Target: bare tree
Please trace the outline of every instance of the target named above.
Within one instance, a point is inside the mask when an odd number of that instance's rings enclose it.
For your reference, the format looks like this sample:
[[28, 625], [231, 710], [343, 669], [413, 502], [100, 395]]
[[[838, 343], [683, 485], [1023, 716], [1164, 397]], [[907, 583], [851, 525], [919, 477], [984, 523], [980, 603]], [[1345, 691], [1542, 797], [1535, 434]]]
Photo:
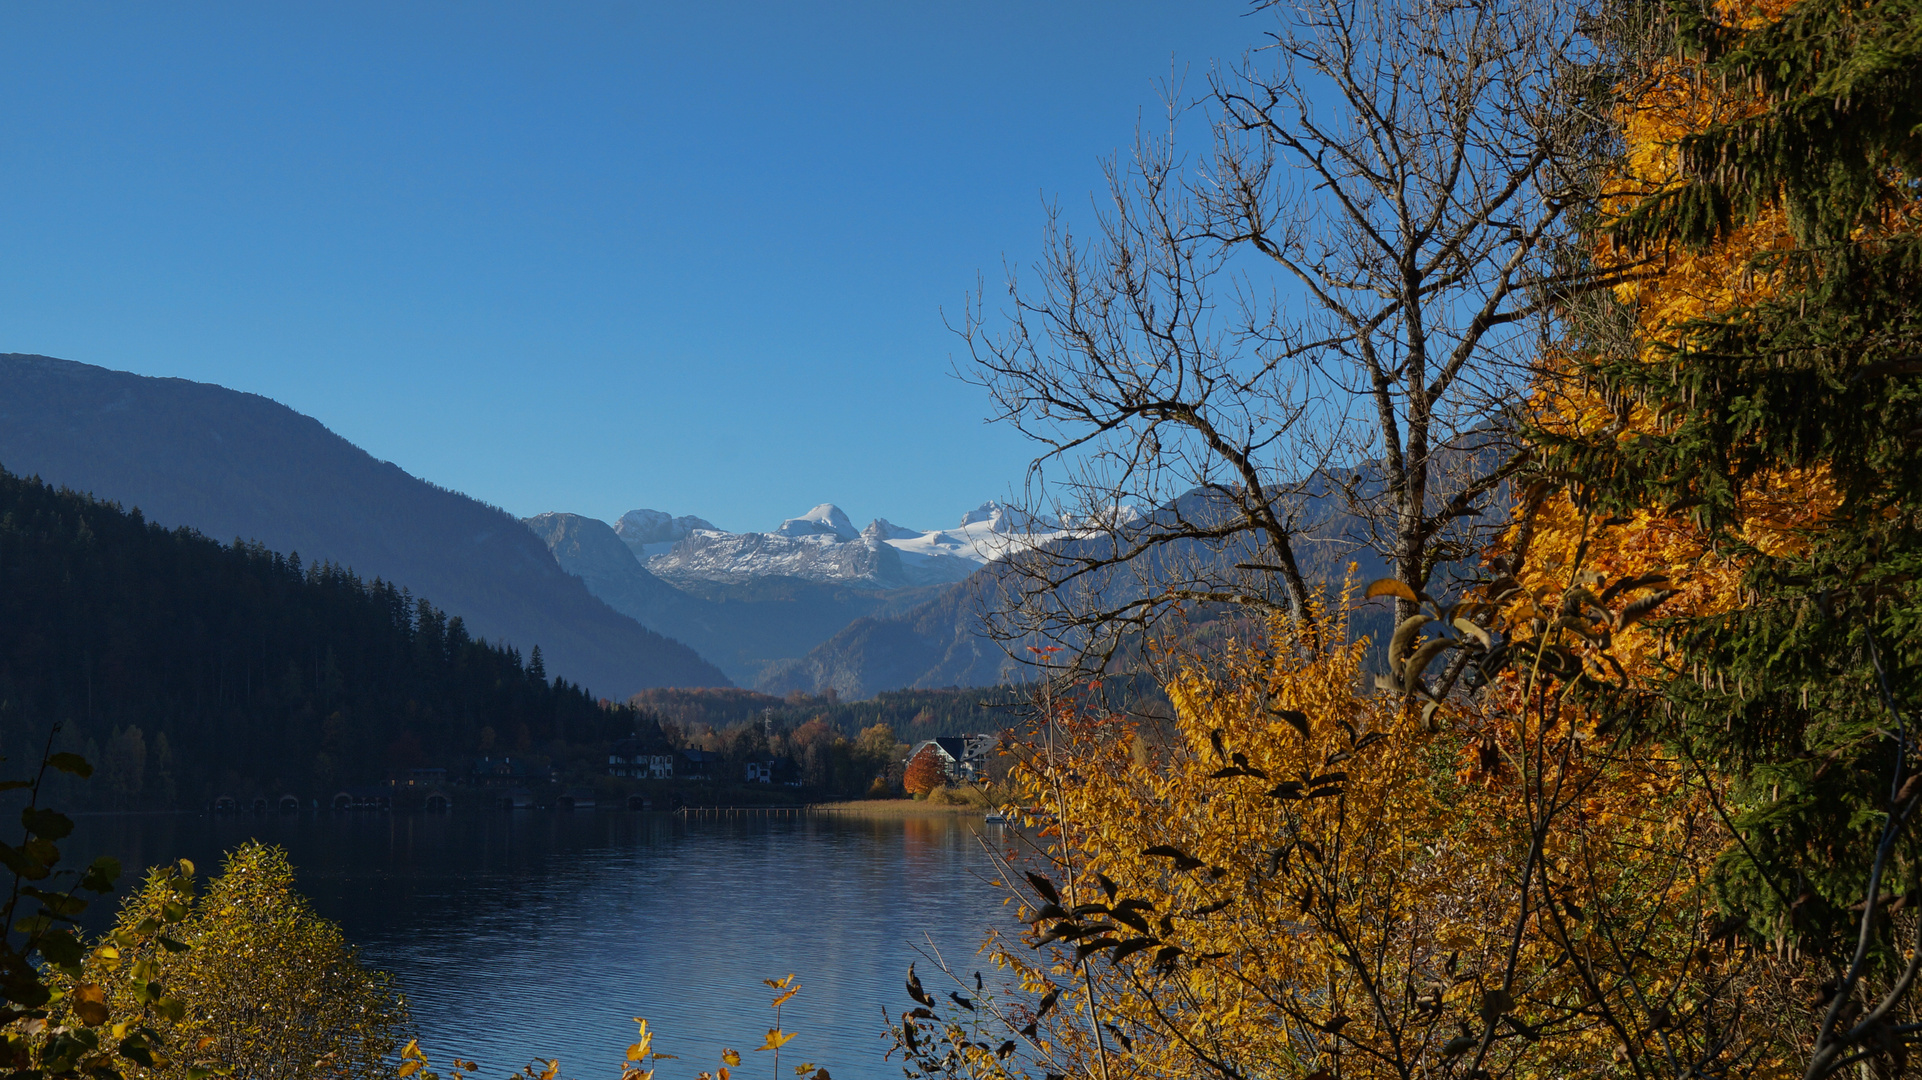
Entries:
[[1509, 435], [1543, 331], [1559, 298], [1597, 283], [1557, 257], [1595, 158], [1582, 141], [1576, 70], [1583, 54], [1573, 10], [1560, 0], [1309, 0], [1265, 6], [1278, 18], [1268, 43], [1208, 78], [1209, 154], [1192, 164], [1177, 152], [1178, 91], [1171, 93], [1168, 134], [1139, 140], [1131, 160], [1108, 165], [1109, 191], [1093, 241], [1079, 240], [1053, 210], [1037, 285], [1009, 284], [1010, 308], [994, 319], [976, 302], [962, 327], [974, 364], [963, 374], [990, 390], [997, 414], [1043, 446], [1029, 473], [1029, 512], [1083, 526], [1080, 540], [1037, 549], [1014, 561], [994, 628], [1004, 639], [1067, 638], [1103, 660], [1129, 631], [1148, 628], [1178, 603], [1241, 604], [1312, 620], [1311, 602], [1346, 558], [1372, 555], [1415, 592], [1428, 587], [1439, 566], [1478, 547], [1475, 515], [1524, 459]]

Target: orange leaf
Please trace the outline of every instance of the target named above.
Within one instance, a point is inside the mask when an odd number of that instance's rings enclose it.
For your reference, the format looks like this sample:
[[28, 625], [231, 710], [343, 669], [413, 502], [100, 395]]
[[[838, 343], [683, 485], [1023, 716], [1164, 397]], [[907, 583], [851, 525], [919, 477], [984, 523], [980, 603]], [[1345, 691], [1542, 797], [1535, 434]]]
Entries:
[[1413, 603], [1419, 603], [1419, 598], [1409, 586], [1399, 580], [1391, 578], [1383, 578], [1371, 582], [1365, 593], [1366, 599], [1384, 595], [1392, 595]]

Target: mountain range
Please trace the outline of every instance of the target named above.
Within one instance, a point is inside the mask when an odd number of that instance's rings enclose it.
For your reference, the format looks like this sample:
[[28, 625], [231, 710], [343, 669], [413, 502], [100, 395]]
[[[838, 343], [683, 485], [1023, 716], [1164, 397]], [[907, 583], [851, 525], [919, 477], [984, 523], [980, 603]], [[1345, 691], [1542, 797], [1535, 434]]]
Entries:
[[[992, 501], [967, 511], [953, 527], [914, 530], [877, 518], [859, 530], [840, 508], [825, 502], [764, 532], [729, 532], [698, 516], [636, 508], [611, 523], [560, 511], [523, 520], [377, 460], [309, 418], [263, 397], [181, 379], [151, 378], [41, 356], [0, 354], [0, 467], [142, 510], [148, 520], [335, 564], [425, 596], [480, 637], [527, 651], [540, 645], [547, 671], [617, 700], [646, 688], [743, 686], [774, 694], [834, 692], [847, 701], [886, 691], [1000, 685], [1023, 680], [1024, 666], [988, 634], [984, 615], [1017, 586], [1011, 574], [1030, 549], [1100, 542], [1141, 514], [1119, 507], [1087, 522], [1030, 519]], [[1247, 553], [1193, 551], [1179, 557], [1231, 566]], [[1315, 568], [1319, 580], [1340, 581], [1346, 555]], [[1129, 575], [1090, 584], [1119, 592], [1142, 587]], [[1176, 504], [1153, 513], [1195, 514], [1199, 507]], [[1334, 537], [1352, 531], [1329, 512]]]
[[476, 637], [505, 641], [525, 652], [540, 645], [547, 669], [616, 700], [650, 686], [727, 686], [728, 677], [686, 645], [640, 625], [594, 596], [581, 579], [562, 570], [542, 542], [517, 519], [494, 507], [412, 476], [390, 462], [379, 461], [310, 418], [263, 397], [181, 379], [146, 377], [43, 356], [0, 353], [0, 467], [133, 508], [166, 527], [189, 527], [213, 538], [254, 540], [274, 551], [348, 566], [365, 579], [382, 578], [461, 616]]
[[903, 528], [878, 517], [858, 532], [843, 510], [825, 502], [767, 532], [732, 533], [718, 529], [696, 516], [673, 518], [661, 511], [638, 509], [622, 516], [613, 529], [651, 573], [674, 584], [693, 582], [743, 583], [777, 576], [882, 589], [957, 583], [1015, 546], [1042, 541], [1060, 530], [1050, 523], [1040, 531], [1015, 529], [1013, 514], [992, 501], [964, 514], [957, 526], [939, 531]]
[[[989, 644], [922, 643], [883, 654], [877, 640], [911, 624], [926, 634], [967, 595], [960, 585], [1001, 553], [1048, 537], [1051, 523], [1032, 533], [1018, 531], [1007, 508], [984, 503], [944, 530], [907, 529], [879, 519], [858, 530], [840, 509], [826, 503], [763, 532], [730, 533], [699, 517], [638, 509], [610, 524], [573, 514], [545, 514], [526, 521], [377, 460], [308, 417], [264, 397], [182, 379], [147, 377], [44, 356], [0, 353], [0, 467], [142, 511], [147, 520], [350, 568], [365, 579], [383, 579], [462, 617], [473, 634], [527, 651], [540, 645], [547, 670], [616, 700], [648, 687], [748, 685], [812, 691], [836, 688], [852, 699], [884, 690], [997, 682], [992, 661], [940, 663]], [[838, 637], [872, 645], [829, 663], [809, 657]], [[909, 670], [925, 655], [930, 671]]]
[[546, 544], [560, 567], [579, 577], [594, 595], [644, 626], [688, 644], [742, 685], [757, 686], [768, 667], [804, 655], [856, 619], [901, 613], [946, 590], [945, 585], [885, 589], [857, 576], [848, 583], [786, 575], [750, 576], [737, 563], [715, 578], [677, 577], [672, 585], [642, 563], [646, 545], [623, 542], [636, 530], [621, 531], [600, 520], [575, 514], [547, 513], [526, 520], [527, 527]]

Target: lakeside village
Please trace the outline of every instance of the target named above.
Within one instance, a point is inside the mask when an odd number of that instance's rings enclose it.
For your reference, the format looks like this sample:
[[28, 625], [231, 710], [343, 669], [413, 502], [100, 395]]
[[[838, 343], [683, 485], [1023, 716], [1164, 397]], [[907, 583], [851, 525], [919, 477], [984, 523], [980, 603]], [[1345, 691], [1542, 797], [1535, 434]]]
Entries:
[[[217, 814], [290, 814], [311, 811], [349, 812], [486, 810], [637, 811], [696, 809], [704, 807], [790, 805], [834, 800], [806, 784], [800, 766], [789, 756], [754, 752], [741, 761], [714, 750], [673, 747], [663, 738], [628, 737], [611, 746], [604, 775], [569, 783], [557, 767], [536, 768], [516, 756], [481, 757], [461, 771], [432, 766], [411, 768], [377, 784], [343, 788], [324, 800], [285, 792], [277, 798], [219, 795], [209, 808]], [[875, 777], [867, 793], [872, 798], [934, 798], [938, 803], [945, 789], [976, 791], [994, 783], [1000, 737], [986, 733], [928, 738], [904, 747], [906, 751]], [[956, 804], [980, 801], [948, 796]]]

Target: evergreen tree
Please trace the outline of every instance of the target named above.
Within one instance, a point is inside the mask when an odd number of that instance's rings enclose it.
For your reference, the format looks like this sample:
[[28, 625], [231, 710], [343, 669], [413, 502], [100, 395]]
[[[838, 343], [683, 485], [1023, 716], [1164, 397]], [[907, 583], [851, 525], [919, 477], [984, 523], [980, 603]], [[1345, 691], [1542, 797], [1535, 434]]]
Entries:
[[[1673, 9], [1681, 61], [1663, 59], [1648, 84], [1694, 104], [1705, 121], [1675, 143], [1675, 180], [1635, 201], [1599, 231], [1606, 250], [1655, 279], [1680, 256], [1718, 248], [1736, 253], [1739, 303], [1703, 303], [1690, 318], [1632, 313], [1661, 332], [1587, 354], [1576, 375], [1606, 401], [1615, 423], [1582, 435], [1542, 430], [1548, 471], [1597, 522], [1689, 521], [1717, 556], [1747, 568], [1716, 614], [1675, 620], [1665, 679], [1656, 692], [1616, 701], [1620, 717], [1733, 780], [1732, 840], [1717, 883], [1724, 906], [1762, 939], [1788, 940], [1832, 970], [1810, 1075], [1823, 1075], [1878, 1034], [1841, 1016], [1859, 978], [1880, 963], [1899, 999], [1903, 950], [1876, 905], [1922, 890], [1922, 846], [1907, 825], [1922, 796], [1913, 723], [1922, 694], [1922, 358], [1922, 4], [1914, 0], [1801, 0], [1778, 17], [1733, 4], [1726, 20], [1683, 3]], [[1802, 500], [1803, 527], [1763, 539], [1762, 514], [1788, 497]]]
[[518, 752], [597, 746], [633, 730], [634, 709], [604, 706], [580, 686], [546, 680], [537, 658], [530, 669], [510, 647], [473, 640], [460, 619], [384, 581], [365, 582], [344, 567], [296, 560], [241, 541], [224, 546], [185, 529], [167, 531], [112, 506], [0, 472], [0, 747], [37, 746], [55, 721], [66, 723], [62, 746], [102, 763], [103, 782], [61, 797], [116, 806], [204, 805], [217, 795], [329, 798], [338, 787], [377, 781], [400, 762], [388, 758], [397, 746], [453, 771], [467, 764], [485, 729], [513, 733]]

